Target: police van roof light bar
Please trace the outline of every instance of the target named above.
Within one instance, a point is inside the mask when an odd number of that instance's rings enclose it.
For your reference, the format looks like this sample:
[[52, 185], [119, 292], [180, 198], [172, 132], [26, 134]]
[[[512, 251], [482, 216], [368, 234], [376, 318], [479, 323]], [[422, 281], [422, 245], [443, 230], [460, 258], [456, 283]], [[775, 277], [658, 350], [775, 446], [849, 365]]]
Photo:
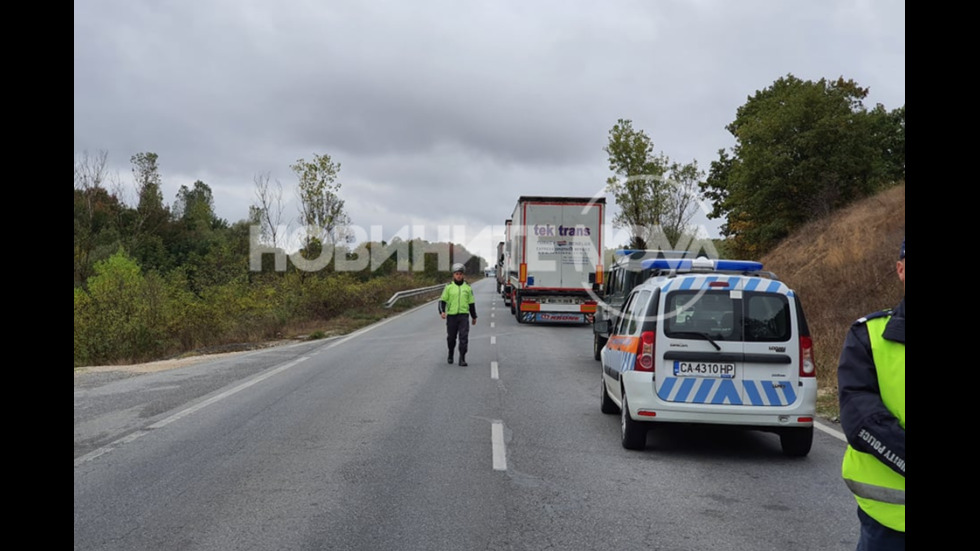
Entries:
[[618, 249], [613, 251], [614, 256], [620, 257], [627, 256], [637, 256], [641, 258], [680, 258], [689, 257], [692, 255], [687, 251], [667, 250], [659, 249]]
[[699, 257], [695, 259], [665, 259], [661, 258], [645, 260], [642, 264], [642, 269], [665, 270], [676, 272], [711, 272], [716, 271], [739, 272], [756, 272], [761, 270], [763, 266], [761, 262], [753, 261], [720, 259], [714, 260], [704, 257]]

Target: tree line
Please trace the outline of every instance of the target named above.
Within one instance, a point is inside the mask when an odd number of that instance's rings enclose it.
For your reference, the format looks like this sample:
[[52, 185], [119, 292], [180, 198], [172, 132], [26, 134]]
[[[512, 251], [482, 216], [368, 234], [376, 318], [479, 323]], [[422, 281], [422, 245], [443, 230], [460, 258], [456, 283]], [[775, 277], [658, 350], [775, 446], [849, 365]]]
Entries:
[[709, 218], [722, 220], [721, 231], [727, 255], [757, 260], [801, 226], [853, 202], [905, 181], [905, 106], [889, 111], [879, 104], [869, 109], [863, 104], [870, 90], [842, 77], [835, 80], [804, 81], [790, 74], [751, 96], [737, 111], [734, 120], [725, 127], [736, 141], [732, 148], [719, 150], [706, 175], [695, 160], [687, 164], [671, 161], [664, 153], [654, 154], [654, 143], [644, 130], [635, 129], [630, 119], [620, 119], [610, 131], [605, 149], [612, 174], [607, 181], [607, 189], [621, 209], [613, 222], [631, 230], [631, 248], [664, 248], [680, 242], [695, 229], [690, 226], [698, 199], [711, 206]]
[[[151, 360], [212, 346], [272, 339], [304, 329], [326, 327], [332, 319], [380, 316], [380, 306], [397, 291], [433, 285], [448, 280], [450, 263], [463, 261], [470, 273], [479, 274], [486, 262], [459, 244], [410, 241], [352, 243], [344, 229], [350, 222], [340, 195], [339, 166], [327, 155], [315, 155], [312, 161], [300, 159], [290, 167], [296, 175], [300, 209], [299, 221], [307, 230], [298, 251], [287, 252], [283, 234], [282, 185], [261, 174], [254, 177], [256, 199], [246, 219], [231, 223], [216, 216], [211, 188], [201, 181], [181, 186], [172, 205], [164, 203], [158, 155], [147, 151], [130, 157], [136, 194], [135, 206], [126, 204], [124, 191], [108, 170], [108, 152], [76, 157], [74, 169], [74, 366]], [[259, 251], [276, 251], [259, 255], [258, 268], [251, 262], [257, 243]], [[304, 259], [317, 260], [317, 270], [302, 269]], [[312, 329], [311, 334], [323, 334], [323, 329]], [[417, 260], [409, 251], [420, 251]]]

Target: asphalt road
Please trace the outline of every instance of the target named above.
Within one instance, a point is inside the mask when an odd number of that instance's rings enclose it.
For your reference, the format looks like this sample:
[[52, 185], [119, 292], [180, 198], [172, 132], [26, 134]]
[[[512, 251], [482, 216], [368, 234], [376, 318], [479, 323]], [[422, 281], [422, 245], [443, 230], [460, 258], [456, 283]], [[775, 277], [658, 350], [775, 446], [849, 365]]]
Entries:
[[180, 369], [138, 375], [104, 374], [76, 377], [74, 408], [74, 549], [251, 550], [287, 549], [348, 550], [565, 550], [588, 549], [727, 550], [852, 550], [858, 534], [855, 505], [838, 475], [845, 445], [832, 426], [820, 426], [810, 455], [799, 460], [783, 457], [776, 435], [745, 431], [660, 428], [650, 433], [645, 451], [631, 453], [619, 445], [618, 418], [599, 412], [599, 365], [592, 357], [590, 327], [519, 325], [493, 291], [492, 280], [475, 284], [480, 319], [471, 330], [469, 366], [446, 365], [444, 324], [431, 303], [342, 338], [284, 346], [208, 361]]

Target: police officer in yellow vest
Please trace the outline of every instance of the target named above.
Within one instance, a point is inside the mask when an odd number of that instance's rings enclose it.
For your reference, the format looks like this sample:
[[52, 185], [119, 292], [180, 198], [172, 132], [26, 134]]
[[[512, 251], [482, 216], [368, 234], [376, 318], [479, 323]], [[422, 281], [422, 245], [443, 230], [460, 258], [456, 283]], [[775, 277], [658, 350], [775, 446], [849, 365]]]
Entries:
[[842, 465], [843, 479], [856, 498], [861, 529], [857, 551], [905, 549], [905, 300], [905, 243], [903, 239], [896, 268], [903, 290], [903, 298], [896, 308], [876, 313], [859, 319], [851, 327], [846, 337], [838, 367], [838, 382], [841, 424], [848, 442]]
[[448, 363], [453, 363], [457, 337], [459, 341], [459, 366], [468, 366], [465, 358], [468, 348], [469, 322], [472, 317], [472, 325], [476, 325], [477, 317], [474, 294], [472, 289], [464, 279], [464, 264], [457, 263], [452, 266], [453, 274], [453, 281], [446, 285], [438, 303], [439, 312], [441, 317], [446, 320], [447, 329]]

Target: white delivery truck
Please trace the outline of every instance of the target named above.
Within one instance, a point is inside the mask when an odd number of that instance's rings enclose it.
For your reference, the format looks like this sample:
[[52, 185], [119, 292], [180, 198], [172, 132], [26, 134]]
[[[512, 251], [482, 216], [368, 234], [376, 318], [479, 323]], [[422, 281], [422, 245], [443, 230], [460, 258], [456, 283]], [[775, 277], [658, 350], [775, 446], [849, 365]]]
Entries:
[[518, 200], [511, 217], [506, 246], [509, 266], [507, 289], [511, 311], [520, 323], [566, 323], [579, 324], [592, 323], [596, 309], [596, 302], [592, 292], [593, 284], [602, 283], [602, 235], [605, 211], [605, 198], [522, 196]]

